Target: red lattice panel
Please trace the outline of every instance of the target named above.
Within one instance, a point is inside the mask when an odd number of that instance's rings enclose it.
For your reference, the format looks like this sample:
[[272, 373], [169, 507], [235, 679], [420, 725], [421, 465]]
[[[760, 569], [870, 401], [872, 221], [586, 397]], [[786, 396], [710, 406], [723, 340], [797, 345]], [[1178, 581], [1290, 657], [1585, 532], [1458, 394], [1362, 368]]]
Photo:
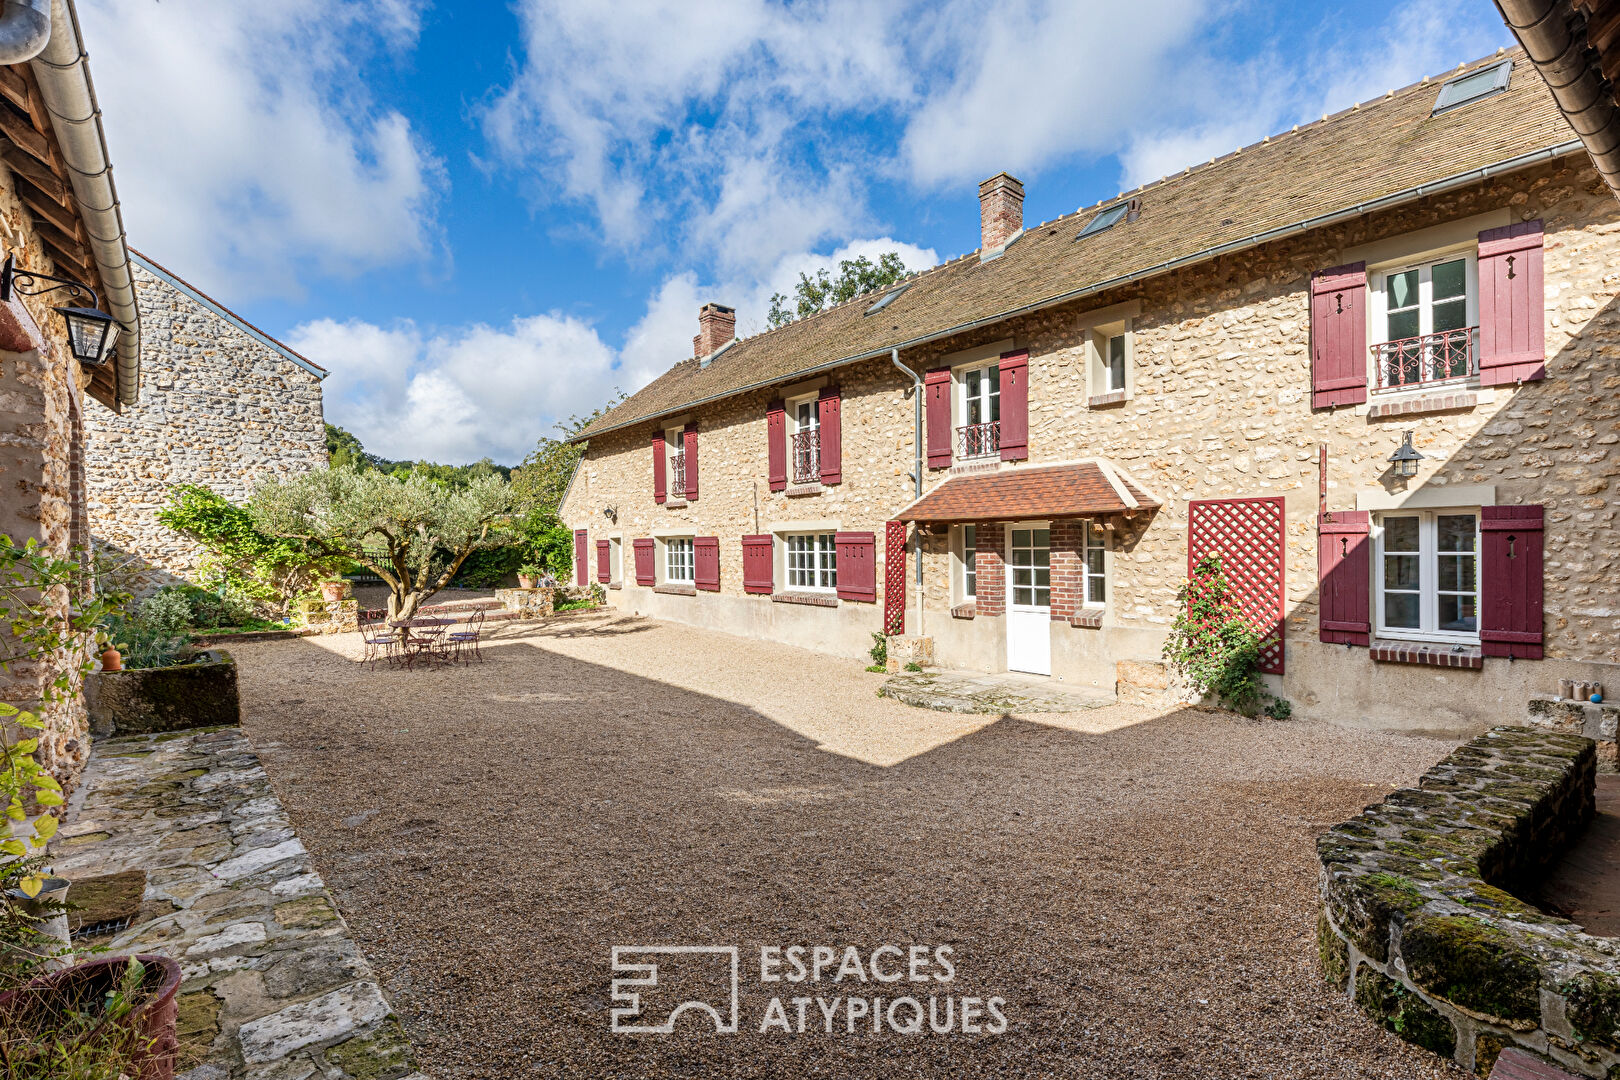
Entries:
[[884, 633], [891, 636], [904, 634], [905, 608], [906, 528], [905, 523], [898, 521], [888, 521], [885, 528], [885, 552]]
[[1243, 612], [1263, 638], [1259, 670], [1273, 675], [1284, 673], [1285, 540], [1286, 515], [1282, 497], [1220, 500], [1199, 500], [1189, 503], [1188, 575], [1200, 559], [1212, 552], [1219, 553], [1224, 571]]

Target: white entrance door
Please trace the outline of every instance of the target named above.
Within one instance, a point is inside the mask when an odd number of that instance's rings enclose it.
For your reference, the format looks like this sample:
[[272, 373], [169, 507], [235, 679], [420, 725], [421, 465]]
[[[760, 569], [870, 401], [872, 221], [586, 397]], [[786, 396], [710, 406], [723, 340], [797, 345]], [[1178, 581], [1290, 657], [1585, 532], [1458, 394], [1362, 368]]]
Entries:
[[1049, 532], [1048, 527], [1033, 525], [1009, 525], [1007, 532], [1007, 627], [1008, 669], [1050, 676], [1050, 599]]

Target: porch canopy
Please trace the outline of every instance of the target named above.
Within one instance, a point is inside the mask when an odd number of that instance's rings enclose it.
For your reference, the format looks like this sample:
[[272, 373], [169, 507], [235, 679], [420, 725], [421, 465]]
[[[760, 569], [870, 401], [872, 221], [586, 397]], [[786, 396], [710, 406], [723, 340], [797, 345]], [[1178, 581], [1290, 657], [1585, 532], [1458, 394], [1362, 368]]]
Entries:
[[897, 520], [910, 523], [969, 523], [1004, 520], [1097, 517], [1157, 509], [1161, 503], [1107, 460], [1095, 459], [1076, 463], [1046, 466], [1024, 466], [993, 472], [953, 476], [896, 515]]

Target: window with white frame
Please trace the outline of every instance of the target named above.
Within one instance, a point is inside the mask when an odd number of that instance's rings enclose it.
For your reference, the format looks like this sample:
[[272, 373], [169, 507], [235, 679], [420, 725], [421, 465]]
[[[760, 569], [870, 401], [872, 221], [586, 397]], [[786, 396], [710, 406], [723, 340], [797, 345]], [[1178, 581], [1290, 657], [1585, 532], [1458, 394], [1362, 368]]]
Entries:
[[797, 484], [819, 483], [820, 478], [820, 451], [819, 440], [820, 432], [818, 398], [815, 394], [787, 402], [791, 428], [789, 439], [792, 483]]
[[1106, 602], [1106, 532], [1100, 523], [1088, 520], [1083, 527], [1083, 542], [1084, 606], [1103, 607]]
[[996, 455], [999, 451], [1000, 396], [999, 359], [992, 359], [986, 363], [957, 370], [957, 386], [958, 400], [957, 457], [962, 460]]
[[974, 601], [976, 597], [976, 525], [957, 526], [955, 587], [957, 602], [967, 602]]
[[666, 430], [667, 482], [669, 498], [679, 500], [685, 498], [687, 489], [685, 468], [684, 431], [683, 427], [673, 427]]
[[674, 585], [695, 583], [693, 538], [669, 538], [664, 541], [665, 555], [665, 583]]
[[1114, 401], [1122, 400], [1131, 387], [1131, 368], [1133, 348], [1130, 320], [1125, 319], [1091, 327], [1089, 335], [1089, 392], [1092, 397], [1107, 395]]
[[1477, 509], [1394, 511], [1379, 514], [1374, 538], [1377, 569], [1377, 629], [1381, 637], [1472, 643], [1478, 641], [1479, 521]]
[[834, 591], [837, 585], [835, 533], [812, 533], [808, 534], [791, 534], [786, 537], [785, 552], [787, 585], [789, 589], [809, 591]]
[[610, 584], [622, 584], [622, 540], [618, 538], [609, 538], [609, 570]]
[[1437, 383], [1466, 379], [1478, 373], [1478, 287], [1476, 251], [1463, 250], [1369, 273], [1369, 308], [1375, 388], [1382, 390], [1410, 389]]

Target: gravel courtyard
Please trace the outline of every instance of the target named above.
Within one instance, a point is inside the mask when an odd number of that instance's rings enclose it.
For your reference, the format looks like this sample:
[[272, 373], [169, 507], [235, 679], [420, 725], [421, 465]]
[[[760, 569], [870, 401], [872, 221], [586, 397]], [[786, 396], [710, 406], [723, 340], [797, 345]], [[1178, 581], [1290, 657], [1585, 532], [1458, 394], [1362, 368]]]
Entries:
[[[1127, 706], [1026, 718], [933, 714], [876, 697], [882, 679], [848, 660], [641, 619], [591, 614], [498, 631], [481, 667], [405, 672], [357, 667], [354, 637], [240, 644], [244, 727], [431, 1073], [439, 1078], [600, 1077], [1461, 1077], [1458, 1071], [1376, 1029], [1318, 983], [1315, 958], [1315, 834], [1429, 767], [1450, 745], [1302, 722], [1252, 723], [1194, 709], [1161, 714]], [[742, 947], [740, 1033], [716, 1034], [708, 1017], [687, 1013], [669, 1036], [610, 1031], [613, 945], [731, 944]], [[1004, 997], [1004, 1034], [881, 1033], [839, 1011], [830, 1034], [812, 1002], [803, 1031], [758, 1030], [775, 996], [796, 1028], [792, 997], [896, 997]], [[761, 983], [761, 945], [859, 947], [951, 946], [957, 975], [948, 985], [841, 981]], [[664, 991], [647, 991], [646, 1015], [656, 1017]]]

